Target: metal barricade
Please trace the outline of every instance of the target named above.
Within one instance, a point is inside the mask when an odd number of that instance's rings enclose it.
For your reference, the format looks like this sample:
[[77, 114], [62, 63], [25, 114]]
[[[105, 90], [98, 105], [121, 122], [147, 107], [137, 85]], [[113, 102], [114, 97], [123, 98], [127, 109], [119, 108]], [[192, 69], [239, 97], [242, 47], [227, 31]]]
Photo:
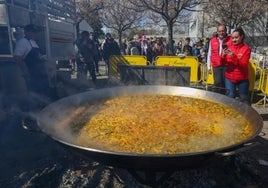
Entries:
[[199, 65], [198, 58], [193, 56], [181, 56], [183, 57], [175, 56], [159, 56], [157, 57], [156, 58], [156, 66], [175, 66], [179, 67], [181, 66], [185, 67], [189, 67], [191, 68], [190, 75], [190, 82], [195, 83], [202, 81], [200, 75], [200, 70]]
[[118, 77], [120, 76], [119, 71], [118, 65], [121, 64], [129, 65], [146, 66], [148, 65], [148, 62], [146, 56], [138, 55], [114, 55], [109, 58], [109, 77], [111, 76], [114, 77]]
[[210, 72], [208, 72], [207, 67], [208, 66], [204, 63], [202, 63], [200, 67], [201, 71], [201, 79], [203, 83], [203, 85], [204, 83], [207, 91], [208, 89], [208, 87], [213, 85], [214, 83], [213, 70], [212, 68]]
[[129, 84], [134, 85], [164, 85], [185, 86], [189, 86], [190, 82], [190, 67], [177, 67], [171, 66], [173, 67], [161, 66], [146, 66], [128, 65], [120, 64], [119, 66], [120, 74], [120, 78], [121, 82], [127, 85]]
[[[249, 90], [251, 94], [252, 95], [250, 97], [252, 102], [254, 94], [255, 89], [256, 77], [258, 71], [261, 71], [261, 69], [262, 68], [258, 67], [258, 62], [256, 60], [250, 59], [249, 62], [248, 66], [249, 68], [249, 81], [250, 85], [249, 86]], [[214, 83], [213, 68], [209, 74], [207, 70], [206, 64], [202, 64], [201, 69], [201, 78], [206, 87], [207, 90], [209, 86], [214, 84]]]
[[256, 79], [257, 71], [260, 71], [261, 73], [261, 69], [258, 65], [258, 61], [253, 59], [250, 59], [248, 65], [248, 69], [249, 85], [250, 97], [250, 101], [252, 102], [254, 94], [256, 82]]
[[259, 101], [254, 104], [254, 106], [262, 104], [264, 108], [265, 106], [266, 108], [266, 104], [268, 100], [268, 68], [264, 69], [263, 68], [260, 75], [260, 79], [258, 89], [262, 92], [263, 98], [259, 100]]

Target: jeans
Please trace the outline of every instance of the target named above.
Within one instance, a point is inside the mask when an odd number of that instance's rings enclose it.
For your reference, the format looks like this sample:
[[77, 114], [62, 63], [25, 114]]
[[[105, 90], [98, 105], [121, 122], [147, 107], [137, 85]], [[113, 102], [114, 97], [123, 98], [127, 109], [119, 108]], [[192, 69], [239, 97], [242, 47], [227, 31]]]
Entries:
[[226, 94], [228, 97], [235, 98], [236, 96], [236, 89], [238, 89], [238, 95], [239, 99], [243, 102], [247, 102], [251, 101], [249, 99], [249, 80], [243, 80], [236, 83], [231, 82], [229, 79], [225, 78], [225, 86], [227, 90]]

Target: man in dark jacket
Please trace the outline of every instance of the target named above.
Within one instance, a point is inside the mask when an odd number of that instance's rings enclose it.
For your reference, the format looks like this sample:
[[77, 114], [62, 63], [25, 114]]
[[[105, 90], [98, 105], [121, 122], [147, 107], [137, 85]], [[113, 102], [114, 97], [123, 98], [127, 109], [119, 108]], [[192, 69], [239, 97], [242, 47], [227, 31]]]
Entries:
[[192, 56], [192, 46], [190, 44], [190, 39], [188, 36], [185, 40], [185, 45], [184, 45], [182, 50], [185, 55], [188, 56]]
[[94, 57], [96, 53], [96, 48], [94, 42], [90, 39], [89, 38], [89, 32], [87, 31], [83, 31], [81, 34], [81, 40], [79, 45], [78, 45], [80, 57], [81, 62], [83, 62], [86, 66], [86, 71], [87, 69], [90, 73], [93, 83], [97, 84], [96, 83], [96, 76], [94, 62]]
[[120, 49], [118, 43], [113, 39], [111, 34], [109, 33], [107, 33], [106, 36], [106, 38], [102, 44], [102, 52], [103, 58], [108, 68], [108, 75], [109, 73], [109, 60], [110, 56], [115, 55], [120, 55], [121, 53], [120, 54]]
[[99, 77], [100, 76], [99, 69], [99, 60], [101, 59], [101, 55], [99, 50], [99, 46], [100, 44], [98, 39], [94, 34], [93, 32], [90, 32], [89, 36], [92, 41], [94, 42], [95, 48], [96, 51], [94, 55], [94, 60], [96, 73]]

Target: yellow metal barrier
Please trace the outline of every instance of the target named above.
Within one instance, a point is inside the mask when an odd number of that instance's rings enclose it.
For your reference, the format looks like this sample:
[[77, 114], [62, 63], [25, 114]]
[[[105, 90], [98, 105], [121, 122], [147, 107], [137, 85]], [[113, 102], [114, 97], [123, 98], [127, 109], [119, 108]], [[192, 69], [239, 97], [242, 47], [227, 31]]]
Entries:
[[213, 85], [214, 83], [213, 70], [212, 68], [210, 73], [208, 73], [207, 66], [205, 63], [202, 63], [201, 66], [201, 79], [206, 86], [206, 88], [207, 90], [209, 85]]
[[249, 90], [251, 94], [250, 98], [251, 102], [252, 102], [254, 94], [255, 88], [256, 79], [256, 75], [258, 70], [261, 71], [261, 68], [258, 67], [258, 62], [256, 60], [250, 59], [249, 62], [248, 66], [249, 74]]
[[260, 89], [263, 95], [263, 98], [253, 105], [258, 105], [262, 103], [264, 108], [265, 106], [266, 108], [266, 104], [268, 100], [268, 68], [264, 69], [262, 69], [260, 76], [260, 83], [258, 88]]
[[[260, 70], [260, 68], [258, 66], [258, 62], [255, 60], [250, 59], [249, 62], [248, 66], [249, 68], [249, 90], [251, 93], [251, 101], [252, 101], [254, 93], [256, 80], [256, 75], [258, 70]], [[207, 70], [206, 64], [203, 64], [201, 69], [202, 73], [202, 79], [205, 83], [207, 88], [208, 85], [213, 85], [214, 83], [213, 69], [211, 69], [211, 73], [208, 73]]]
[[189, 67], [191, 68], [190, 75], [190, 82], [198, 82], [202, 80], [198, 78], [199, 67], [199, 63], [197, 57], [191, 56], [180, 57], [178, 56], [160, 56], [156, 57], [156, 66], [180, 66]]
[[204, 63], [200, 63], [201, 76], [200, 79], [204, 82], [206, 79], [206, 65]]
[[214, 80], [213, 69], [211, 69], [211, 73], [207, 73], [206, 82], [206, 84], [211, 85], [215, 84], [214, 83]]
[[126, 55], [114, 55], [109, 58], [109, 76], [119, 76], [119, 73], [118, 64], [134, 65], [145, 66], [149, 63], [148, 62], [146, 56]]

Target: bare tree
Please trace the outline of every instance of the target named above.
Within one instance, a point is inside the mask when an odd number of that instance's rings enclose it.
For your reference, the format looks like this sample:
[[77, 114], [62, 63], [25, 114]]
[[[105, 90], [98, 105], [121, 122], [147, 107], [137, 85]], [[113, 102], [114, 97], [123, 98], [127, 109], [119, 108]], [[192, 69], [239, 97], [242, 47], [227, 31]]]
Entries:
[[[77, 8], [77, 28], [79, 25], [79, 24], [83, 19], [87, 21], [89, 25], [93, 28], [94, 32], [98, 35], [102, 34], [102, 25], [101, 20], [99, 16], [99, 9], [100, 11], [103, 7], [103, 2], [100, 0], [95, 0], [89, 1], [85, 0], [81, 0], [76, 4]], [[79, 31], [78, 29], [76, 30]]]
[[246, 33], [247, 36], [246, 41], [251, 47], [253, 51], [258, 51], [261, 53], [266, 54], [267, 52], [267, 48], [264, 48], [264, 46], [268, 47], [268, 13], [265, 18], [264, 14], [262, 14], [254, 17], [254, 20], [248, 24], [249, 25], [244, 26]]
[[257, 14], [266, 12], [267, 11], [267, 7], [266, 5], [266, 9], [264, 5], [267, 3], [263, 2], [267, 0], [252, 0], [248, 1], [242, 0], [227, 0], [223, 1], [215, 0], [209, 0], [209, 1], [205, 10], [208, 10], [210, 18], [216, 22], [217, 24], [224, 23], [229, 29], [229, 34], [232, 28], [234, 28], [241, 27], [250, 23]]
[[104, 8], [101, 12], [102, 22], [106, 27], [111, 29], [117, 32], [119, 40], [119, 44], [121, 48], [122, 42], [122, 36], [123, 32], [132, 28], [139, 24], [144, 15], [142, 12], [138, 12], [132, 8], [134, 6], [127, 1], [123, 0], [111, 0], [109, 1], [103, 1], [104, 3]]
[[159, 15], [161, 15], [162, 18], [165, 22], [168, 29], [168, 39], [170, 46], [169, 44], [168, 53], [172, 55], [173, 49], [172, 41], [173, 39], [173, 27], [175, 22], [177, 21], [178, 17], [183, 10], [186, 10], [193, 11], [195, 7], [203, 2], [203, 0], [129, 0], [129, 3], [130, 2], [136, 6], [136, 9], [141, 10], [149, 10]]

